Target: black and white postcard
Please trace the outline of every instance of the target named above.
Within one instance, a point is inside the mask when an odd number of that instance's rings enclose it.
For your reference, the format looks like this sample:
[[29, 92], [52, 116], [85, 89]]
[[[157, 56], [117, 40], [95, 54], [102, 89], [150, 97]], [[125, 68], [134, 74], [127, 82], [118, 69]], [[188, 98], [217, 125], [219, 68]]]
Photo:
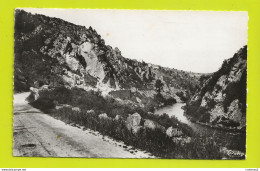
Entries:
[[15, 10], [14, 57], [14, 69], [13, 156], [42, 157], [120, 158], [151, 158], [174, 159], [245, 159], [246, 151], [247, 41], [247, 30], [248, 16], [247, 12], [218, 11], [184, 11], [136, 10], [58, 9], [23, 8]]

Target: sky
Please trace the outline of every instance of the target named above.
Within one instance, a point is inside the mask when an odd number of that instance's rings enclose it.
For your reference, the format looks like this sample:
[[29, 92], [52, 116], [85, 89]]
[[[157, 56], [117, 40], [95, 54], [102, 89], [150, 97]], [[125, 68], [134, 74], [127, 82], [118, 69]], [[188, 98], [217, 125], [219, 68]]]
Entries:
[[175, 11], [143, 10], [111, 10], [77, 9], [50, 9], [26, 8], [25, 11], [60, 18], [75, 24], [94, 28], [101, 37], [105, 40], [106, 44], [120, 49], [123, 56], [125, 57], [159, 65], [166, 67], [201, 73], [209, 73], [217, 71], [224, 60], [230, 58], [242, 47], [247, 44], [247, 30], [248, 16], [247, 12], [213, 11]]

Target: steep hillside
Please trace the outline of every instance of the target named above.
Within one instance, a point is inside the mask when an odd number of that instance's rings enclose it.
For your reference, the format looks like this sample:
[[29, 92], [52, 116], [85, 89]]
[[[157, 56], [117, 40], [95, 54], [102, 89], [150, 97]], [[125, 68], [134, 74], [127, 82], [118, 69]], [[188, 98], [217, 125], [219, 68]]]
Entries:
[[240, 128], [245, 127], [246, 121], [246, 102], [247, 66], [247, 46], [243, 46], [232, 58], [224, 61], [220, 69], [216, 72], [211, 75], [205, 77], [201, 79], [204, 83], [201, 89], [197, 91], [193, 97], [188, 101], [186, 108], [186, 115], [190, 116], [193, 120], [212, 125], [223, 127], [233, 127]]
[[[91, 27], [87, 28], [83, 26], [76, 25], [57, 18], [53, 18], [42, 15], [28, 13], [22, 10], [16, 10], [15, 15], [15, 37], [14, 90], [18, 92], [21, 91], [27, 91], [31, 87], [38, 87], [42, 85], [48, 85], [52, 87], [64, 86], [69, 87], [81, 87], [85, 89], [95, 89], [107, 93], [118, 90], [128, 90], [141, 96], [152, 97], [159, 91], [165, 97], [174, 97], [178, 98], [176, 94], [180, 96], [182, 100], [186, 100], [189, 95], [196, 90], [199, 83], [200, 74], [182, 71], [174, 69], [165, 68], [151, 64], [130, 59], [123, 57], [119, 49], [106, 45], [104, 39]], [[161, 82], [161, 88], [155, 86], [159, 79]]]

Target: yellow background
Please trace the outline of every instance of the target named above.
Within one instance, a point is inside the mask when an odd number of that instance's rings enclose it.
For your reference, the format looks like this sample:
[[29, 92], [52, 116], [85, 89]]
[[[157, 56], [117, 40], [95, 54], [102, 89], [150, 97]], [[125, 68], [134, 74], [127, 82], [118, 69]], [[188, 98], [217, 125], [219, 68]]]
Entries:
[[[260, 0], [162, 0], [158, 1], [148, 0], [130, 0], [126, 1], [120, 0], [65, 0], [1, 0], [0, 13], [0, 90], [0, 168], [7, 167], [29, 168], [32, 167], [247, 167], [260, 167], [260, 104], [259, 100], [260, 78], [260, 25]], [[13, 65], [14, 57], [13, 52], [14, 40], [13, 36], [14, 30], [14, 9], [18, 7], [57, 8], [97, 8], [120, 9], [146, 9], [169, 10], [197, 10], [234, 11], [248, 11], [249, 16], [248, 33], [248, 95], [247, 124], [247, 160], [174, 160], [162, 159], [96, 159], [74, 158], [46, 158], [12, 157], [12, 115]]]

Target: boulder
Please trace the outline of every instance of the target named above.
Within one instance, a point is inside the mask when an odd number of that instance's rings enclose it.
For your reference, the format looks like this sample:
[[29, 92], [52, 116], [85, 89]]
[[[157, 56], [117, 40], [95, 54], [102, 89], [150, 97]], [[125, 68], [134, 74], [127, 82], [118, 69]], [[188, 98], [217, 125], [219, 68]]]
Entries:
[[136, 133], [140, 130], [140, 126], [141, 118], [140, 114], [136, 113], [133, 114], [128, 116], [126, 120], [126, 126], [128, 130], [134, 132], [132, 133]]
[[95, 114], [95, 112], [92, 108], [91, 110], [87, 110], [87, 112], [85, 113], [90, 114]]
[[99, 119], [108, 119], [109, 118], [106, 113], [102, 113], [104, 114], [100, 114], [98, 115]]
[[233, 101], [232, 102], [228, 108], [228, 118], [234, 121], [239, 122], [241, 121], [242, 115], [242, 110], [240, 106], [242, 105], [238, 103], [240, 102], [238, 101], [240, 100], [236, 99]]
[[80, 54], [83, 55], [80, 53], [91, 53], [89, 52], [93, 49], [94, 45], [92, 43], [88, 42], [83, 42], [85, 43], [82, 43], [79, 47]]
[[170, 137], [177, 137], [183, 135], [183, 132], [177, 128], [169, 127], [166, 131], [166, 135]]
[[30, 87], [31, 94], [33, 98], [32, 101], [35, 101], [39, 99], [40, 95], [39, 95], [41, 91], [46, 90], [48, 90], [49, 86], [48, 88], [48, 85], [44, 85], [38, 89], [33, 87]]
[[32, 87], [30, 87], [31, 95], [33, 96], [33, 100], [31, 101], [34, 101], [38, 99], [39, 97], [39, 89]]
[[118, 120], [122, 117], [120, 115], [116, 115], [115, 120]]
[[78, 107], [74, 107], [73, 106], [72, 111], [79, 112], [82, 110]]

